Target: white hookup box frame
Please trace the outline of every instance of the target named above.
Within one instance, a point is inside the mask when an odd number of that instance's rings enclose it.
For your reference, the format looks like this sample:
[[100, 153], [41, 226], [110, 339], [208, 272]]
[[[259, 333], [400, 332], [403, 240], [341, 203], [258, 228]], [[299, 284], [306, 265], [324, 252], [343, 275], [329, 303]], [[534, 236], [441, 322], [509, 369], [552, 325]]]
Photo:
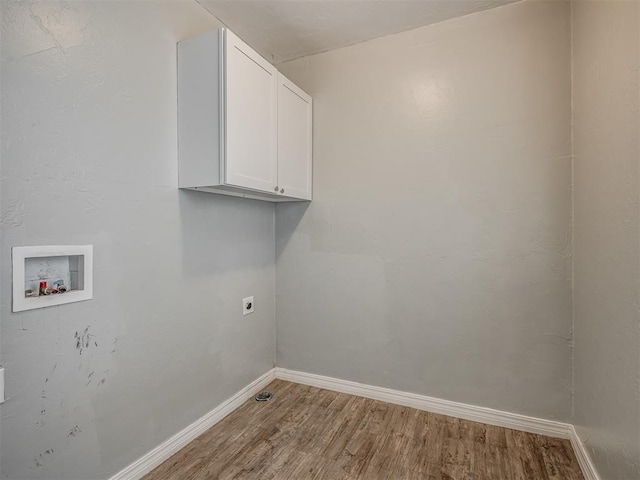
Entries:
[[[93, 299], [93, 245], [72, 245], [70, 246], [21, 246], [12, 248], [12, 311], [17, 312]], [[70, 274], [78, 278], [74, 280], [78, 287], [61, 294], [31, 297], [25, 296], [25, 273], [27, 260], [41, 257], [62, 257], [77, 258], [77, 263]]]

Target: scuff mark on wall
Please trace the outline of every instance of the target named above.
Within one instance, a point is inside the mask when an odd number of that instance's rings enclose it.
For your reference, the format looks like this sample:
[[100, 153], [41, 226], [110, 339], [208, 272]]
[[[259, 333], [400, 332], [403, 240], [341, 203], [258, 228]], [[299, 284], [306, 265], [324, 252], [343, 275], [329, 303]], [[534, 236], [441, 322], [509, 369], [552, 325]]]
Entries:
[[45, 417], [46, 413], [46, 406], [45, 404], [48, 398], [45, 390], [42, 390], [40, 395], [41, 399], [40, 411], [35, 422], [35, 424], [38, 430], [42, 428], [46, 425]]
[[44, 453], [40, 454], [35, 458], [34, 463], [37, 468], [40, 468], [44, 466], [43, 462], [46, 458], [48, 456], [53, 454], [54, 450], [52, 448], [47, 450]]
[[81, 356], [83, 352], [87, 348], [93, 343], [96, 347], [98, 346], [97, 341], [93, 340], [94, 335], [89, 332], [90, 326], [88, 326], [81, 332], [76, 331], [74, 337], [76, 341], [76, 348]]
[[56, 370], [57, 366], [57, 363], [55, 363], [48, 377], [45, 378], [45, 383], [48, 383], [49, 380], [53, 375]]
[[[106, 381], [107, 380], [110, 369], [106, 369], [103, 373], [104, 377], [97, 383], [97, 386], [103, 386]], [[93, 381], [95, 373], [95, 371], [92, 371], [87, 377], [88, 381], [85, 383], [85, 387], [88, 387]]]

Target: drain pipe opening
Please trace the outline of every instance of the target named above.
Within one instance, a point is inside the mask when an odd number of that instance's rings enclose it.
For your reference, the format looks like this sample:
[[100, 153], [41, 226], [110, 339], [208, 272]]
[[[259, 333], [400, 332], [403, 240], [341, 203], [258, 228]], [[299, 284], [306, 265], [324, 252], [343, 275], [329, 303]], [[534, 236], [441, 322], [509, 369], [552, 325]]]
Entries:
[[272, 398], [272, 394], [269, 392], [264, 391], [259, 393], [255, 396], [255, 400], [259, 402], [263, 402], [268, 401]]

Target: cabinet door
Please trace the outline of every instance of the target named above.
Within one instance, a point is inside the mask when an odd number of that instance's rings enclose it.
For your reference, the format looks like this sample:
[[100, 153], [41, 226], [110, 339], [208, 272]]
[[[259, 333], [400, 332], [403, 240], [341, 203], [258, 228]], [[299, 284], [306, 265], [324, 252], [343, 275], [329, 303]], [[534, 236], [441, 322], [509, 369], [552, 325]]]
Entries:
[[225, 63], [226, 117], [224, 177], [226, 184], [273, 193], [277, 184], [277, 70], [231, 32], [226, 29], [225, 36]]
[[283, 75], [278, 73], [278, 183], [280, 195], [311, 200], [312, 192], [312, 98]]

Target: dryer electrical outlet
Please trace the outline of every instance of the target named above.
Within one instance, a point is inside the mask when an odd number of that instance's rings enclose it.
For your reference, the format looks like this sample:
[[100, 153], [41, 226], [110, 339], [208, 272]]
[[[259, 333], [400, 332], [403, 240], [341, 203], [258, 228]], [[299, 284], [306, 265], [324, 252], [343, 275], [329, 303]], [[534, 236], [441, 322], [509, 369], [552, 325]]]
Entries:
[[242, 311], [243, 315], [246, 315], [254, 312], [254, 300], [253, 295], [249, 297], [243, 298], [242, 302], [243, 304], [243, 309]]

